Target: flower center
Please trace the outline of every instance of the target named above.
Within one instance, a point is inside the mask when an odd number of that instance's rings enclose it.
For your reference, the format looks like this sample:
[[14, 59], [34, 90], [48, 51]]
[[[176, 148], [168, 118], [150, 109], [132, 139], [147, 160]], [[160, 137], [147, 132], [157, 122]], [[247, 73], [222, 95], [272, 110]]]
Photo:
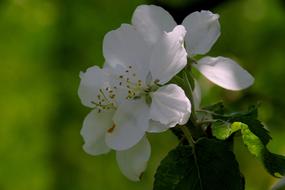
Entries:
[[117, 109], [117, 103], [116, 98], [123, 98], [127, 100], [131, 100], [139, 98], [144, 98], [149, 105], [151, 101], [151, 93], [157, 90], [159, 86], [157, 81], [151, 81], [151, 74], [148, 81], [148, 78], [143, 81], [138, 77], [135, 71], [132, 66], [128, 66], [126, 70], [118, 76], [117, 74], [114, 79], [115, 79], [113, 85], [108, 84], [108, 87], [99, 89], [98, 94], [92, 102], [99, 113], [106, 110]]
[[116, 108], [115, 104], [116, 105], [114, 100], [116, 96], [114, 92], [116, 90], [109, 87], [104, 88], [106, 89], [99, 89], [99, 93], [98, 93], [95, 101], [92, 101], [92, 102], [95, 106], [98, 112], [99, 113], [104, 110], [116, 109], [114, 108]]
[[133, 69], [132, 66], [129, 66], [122, 75], [119, 76], [119, 86], [128, 92], [125, 98], [129, 100], [132, 99], [139, 97], [143, 91], [144, 85], [142, 80], [138, 78], [136, 73]]
[[120, 88], [121, 88], [127, 92], [125, 98], [125, 99], [130, 100], [136, 99], [139, 98], [143, 98], [145, 99], [147, 104], [151, 104], [151, 93], [155, 91], [159, 88], [159, 83], [158, 85], [159, 80], [154, 80], [153, 82], [150, 72], [148, 75], [143, 81], [138, 77], [135, 71], [132, 67], [133, 66], [128, 66], [128, 69], [125, 70], [123, 74], [121, 74], [118, 78], [119, 83], [118, 83]]

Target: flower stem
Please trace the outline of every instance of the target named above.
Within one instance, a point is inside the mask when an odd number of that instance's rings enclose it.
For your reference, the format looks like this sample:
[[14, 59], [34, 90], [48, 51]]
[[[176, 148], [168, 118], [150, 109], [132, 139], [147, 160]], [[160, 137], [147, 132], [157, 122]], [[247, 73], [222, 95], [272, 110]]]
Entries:
[[180, 127], [186, 138], [189, 144], [191, 145], [195, 144], [193, 142], [192, 136], [187, 126], [180, 126]]
[[[192, 109], [191, 112], [190, 120], [188, 123], [188, 127], [184, 130], [182, 130], [185, 136], [189, 135], [190, 134], [192, 139], [197, 139], [203, 136], [205, 136], [205, 134], [201, 126], [197, 121], [196, 111], [193, 105], [191, 108]], [[187, 96], [192, 104], [194, 103], [193, 95], [193, 91], [192, 86], [190, 80], [194, 80], [192, 76], [186, 72], [191, 72], [189, 71], [184, 70], [183, 73], [183, 78], [186, 84], [184, 84], [185, 91], [187, 95]], [[186, 134], [186, 129], [187, 130], [189, 134]]]

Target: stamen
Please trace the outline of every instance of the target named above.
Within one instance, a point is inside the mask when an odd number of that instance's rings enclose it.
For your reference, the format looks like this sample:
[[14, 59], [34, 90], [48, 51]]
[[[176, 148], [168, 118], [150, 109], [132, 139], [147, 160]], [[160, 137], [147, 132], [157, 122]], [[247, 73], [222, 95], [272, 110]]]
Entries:
[[108, 133], [112, 133], [114, 130], [116, 126], [113, 122], [113, 124], [112, 127], [107, 130]]
[[99, 89], [99, 94], [97, 94], [97, 100], [93, 101], [91, 101], [92, 105], [93, 103], [96, 109], [97, 107], [99, 113], [104, 110], [108, 110], [111, 109], [116, 108], [114, 103], [113, 100], [114, 98], [115, 100], [115, 95], [114, 90], [110, 87], [105, 87], [107, 88]]

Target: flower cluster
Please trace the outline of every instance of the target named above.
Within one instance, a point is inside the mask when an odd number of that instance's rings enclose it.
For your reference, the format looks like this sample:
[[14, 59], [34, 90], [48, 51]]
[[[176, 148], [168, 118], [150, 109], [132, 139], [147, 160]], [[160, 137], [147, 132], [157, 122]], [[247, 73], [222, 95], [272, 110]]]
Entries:
[[219, 16], [208, 11], [195, 12], [186, 17], [181, 25], [177, 25], [168, 12], [161, 8], [153, 5], [140, 5], [135, 11], [132, 18], [132, 24], [123, 24], [117, 29], [106, 34], [103, 44], [103, 51], [105, 62], [102, 69], [95, 65], [80, 75], [81, 81], [78, 92], [82, 104], [92, 109], [83, 122], [81, 134], [85, 141], [83, 148], [88, 154], [95, 155], [105, 154], [111, 150], [115, 150], [118, 164], [123, 174], [131, 180], [138, 181], [145, 169], [151, 153], [150, 144], [146, 137], [146, 133], [158, 133], [179, 125], [185, 125], [189, 119], [193, 108], [190, 101], [189, 95], [184, 92], [183, 88], [171, 82], [173, 78], [188, 65], [194, 67], [212, 82], [226, 89], [233, 90], [239, 90], [249, 87], [254, 81], [253, 77], [233, 60], [223, 57], [205, 57], [194, 62], [194, 56], [208, 53], [220, 34], [220, 25], [218, 20]]

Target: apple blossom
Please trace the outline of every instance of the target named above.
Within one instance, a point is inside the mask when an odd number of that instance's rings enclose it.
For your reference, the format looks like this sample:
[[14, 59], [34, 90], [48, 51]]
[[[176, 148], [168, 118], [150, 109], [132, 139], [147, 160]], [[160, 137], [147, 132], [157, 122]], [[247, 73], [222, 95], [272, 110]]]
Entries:
[[[132, 25], [124, 24], [119, 29], [110, 32], [105, 36], [103, 46], [103, 51], [106, 62], [105, 67], [111, 70], [113, 78], [111, 83], [117, 89], [120, 106], [125, 107], [125, 102], [132, 104], [136, 104], [142, 100], [149, 109], [141, 109], [148, 112], [150, 121], [146, 131], [151, 132], [160, 132], [165, 130], [178, 124], [182, 125], [186, 123], [190, 117], [191, 105], [182, 88], [174, 84], [165, 84], [187, 65], [187, 55], [183, 45], [184, 37], [186, 32], [183, 26], [177, 26], [170, 32], [165, 32], [160, 36], [160, 40], [153, 44], [147, 43]], [[117, 146], [116, 143], [112, 146]]]
[[[150, 156], [150, 146], [148, 141], [144, 135], [144, 131], [140, 130], [140, 125], [145, 125], [146, 123], [142, 122], [147, 115], [137, 115], [137, 110], [127, 113], [123, 110], [117, 108], [116, 96], [115, 92], [111, 89], [109, 81], [110, 74], [108, 73], [108, 69], [101, 69], [97, 66], [93, 66], [84, 73], [80, 73], [81, 81], [78, 92], [82, 102], [86, 106], [93, 108], [93, 109], [85, 118], [81, 132], [84, 142], [83, 148], [89, 155], [98, 155], [108, 153], [111, 149], [108, 143], [120, 139], [120, 145], [121, 147], [125, 146], [123, 150], [117, 150], [116, 152], [118, 165], [124, 175], [130, 179], [136, 181], [140, 179], [141, 174], [145, 169], [148, 160]], [[126, 164], [125, 157], [128, 157], [129, 164]], [[116, 127], [115, 135], [110, 136]], [[126, 110], [130, 109], [126, 106]], [[127, 132], [123, 130], [128, 130]]]
[[[199, 12], [194, 12], [187, 16], [182, 23], [186, 30], [185, 44], [188, 55], [192, 60], [195, 55], [206, 54], [214, 44], [220, 35], [219, 15], [213, 13], [209, 11], [201, 11]], [[205, 57], [197, 61], [197, 64], [192, 65], [203, 74], [207, 78], [214, 83], [226, 89], [233, 90], [241, 90], [253, 85], [254, 79], [250, 74], [231, 59], [223, 57]], [[137, 7], [133, 15], [132, 23], [136, 28], [144, 37], [144, 39], [150, 43], [155, 44], [159, 39], [161, 35], [164, 31], [170, 31], [177, 25], [176, 23], [169, 13], [162, 8], [154, 5], [142, 5]]]
[[[119, 29], [110, 32], [105, 36], [103, 44], [103, 52], [106, 62], [102, 69], [96, 66], [89, 68], [85, 73], [81, 73], [81, 81], [78, 92], [80, 98], [83, 104], [93, 109], [85, 119], [81, 133], [84, 139], [85, 143], [83, 147], [86, 152], [93, 155], [97, 155], [107, 153], [112, 149], [117, 151], [117, 160], [122, 173], [132, 180], [138, 180], [145, 167], [150, 155], [150, 147], [145, 135], [146, 132], [162, 132], [178, 124], [183, 125], [188, 121], [191, 111], [191, 105], [182, 88], [174, 84], [169, 84], [165, 85], [171, 78], [184, 68], [187, 62], [187, 53], [183, 46], [184, 38], [186, 32], [183, 26], [177, 26], [170, 32], [162, 34], [160, 41], [153, 45], [145, 41], [132, 25], [123, 24]], [[134, 166], [129, 165], [124, 160], [126, 156]]]

